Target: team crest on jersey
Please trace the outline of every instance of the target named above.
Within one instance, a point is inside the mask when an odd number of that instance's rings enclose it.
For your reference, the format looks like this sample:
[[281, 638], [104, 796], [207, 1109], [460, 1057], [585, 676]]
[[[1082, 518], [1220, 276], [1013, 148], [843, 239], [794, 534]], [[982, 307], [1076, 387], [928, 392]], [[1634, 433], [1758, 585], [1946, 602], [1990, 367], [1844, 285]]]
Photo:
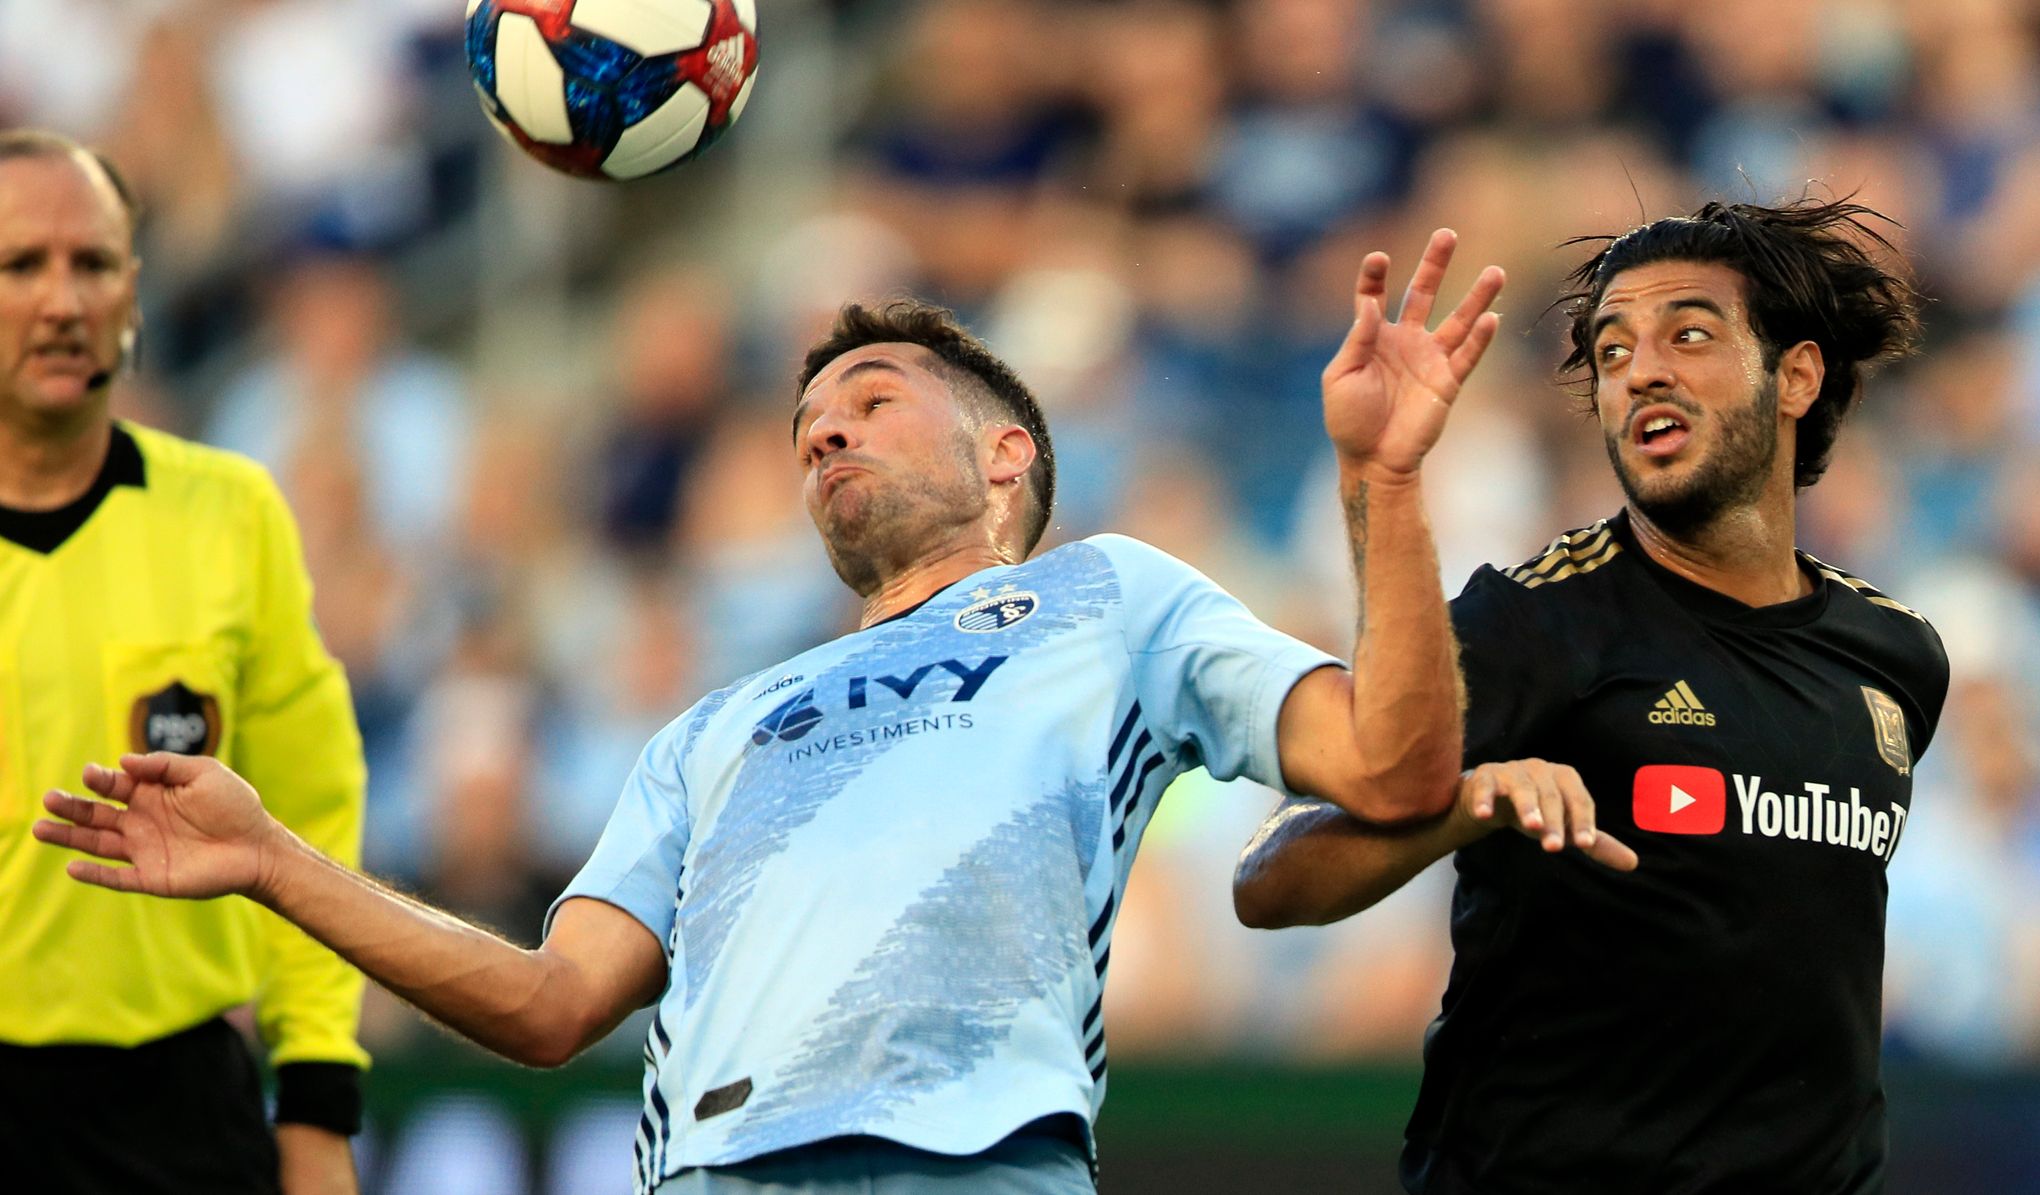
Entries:
[[1029, 591], [1018, 591], [1010, 583], [995, 593], [981, 587], [969, 596], [980, 599], [956, 614], [953, 625], [959, 630], [971, 633], [990, 633], [1004, 630], [1026, 619], [1039, 607], [1038, 595]]
[[1903, 712], [1894, 699], [1883, 691], [1869, 686], [1861, 686], [1872, 719], [1880, 757], [1902, 776], [1909, 775], [1912, 760]]
[[154, 693], [138, 698], [131, 709], [129, 730], [132, 749], [138, 752], [165, 751], [190, 755], [212, 755], [216, 753], [222, 729], [217, 702], [213, 696], [194, 691], [179, 680]]

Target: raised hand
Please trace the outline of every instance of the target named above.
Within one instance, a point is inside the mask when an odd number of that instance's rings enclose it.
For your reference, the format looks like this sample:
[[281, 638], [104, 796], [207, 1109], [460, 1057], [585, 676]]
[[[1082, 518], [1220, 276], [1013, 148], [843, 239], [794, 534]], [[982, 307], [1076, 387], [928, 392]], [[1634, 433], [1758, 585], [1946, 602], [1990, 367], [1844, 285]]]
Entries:
[[32, 827], [36, 839], [129, 866], [74, 859], [66, 871], [75, 880], [116, 890], [190, 899], [250, 893], [260, 885], [268, 858], [287, 831], [265, 812], [254, 789], [216, 759], [167, 753], [122, 756], [120, 771], [89, 764], [83, 773], [86, 786], [105, 801], [94, 801], [54, 789], [44, 796], [44, 808], [65, 821], [41, 820]]
[[1436, 231], [1407, 287], [1397, 320], [1388, 322], [1382, 305], [1390, 262], [1386, 253], [1372, 252], [1363, 261], [1355, 289], [1355, 324], [1321, 376], [1326, 430], [1343, 462], [1400, 475], [1412, 475], [1440, 436], [1451, 404], [1497, 332], [1499, 317], [1488, 310], [1505, 283], [1504, 271], [1492, 265], [1483, 270], [1459, 304], [1434, 332], [1425, 327], [1456, 245], [1457, 235], [1447, 228]]
[[1633, 850], [1595, 827], [1594, 804], [1575, 768], [1538, 759], [1482, 764], [1461, 780], [1459, 811], [1477, 822], [1497, 828], [1511, 828], [1539, 842], [1546, 852], [1559, 852], [1570, 844], [1604, 866], [1621, 871], [1635, 870], [1639, 861]]

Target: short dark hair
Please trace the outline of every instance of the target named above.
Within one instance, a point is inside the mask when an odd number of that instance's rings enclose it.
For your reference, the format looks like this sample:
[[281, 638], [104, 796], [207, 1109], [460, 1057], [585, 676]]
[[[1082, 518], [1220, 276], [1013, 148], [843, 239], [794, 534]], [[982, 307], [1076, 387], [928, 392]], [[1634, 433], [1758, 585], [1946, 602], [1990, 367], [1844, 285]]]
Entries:
[[1710, 202], [1690, 216], [1664, 218], [1618, 235], [1575, 237], [1564, 244], [1600, 243], [1602, 248], [1567, 277], [1573, 288], [1558, 300], [1570, 318], [1570, 352], [1560, 370], [1590, 393], [1598, 374], [1593, 348], [1595, 312], [1612, 280], [1623, 271], [1669, 259], [1726, 264], [1745, 278], [1749, 324], [1763, 346], [1765, 370], [1775, 370], [1784, 349], [1809, 340], [1820, 349], [1825, 369], [1820, 394], [1798, 423], [1794, 480], [1797, 488], [1812, 486], [1826, 470], [1842, 421], [1860, 398], [1864, 376], [1874, 366], [1914, 354], [1919, 343], [1921, 297], [1909, 279], [1878, 261], [1876, 253], [1899, 257], [1893, 245], [1866, 221], [1896, 222], [1846, 197], [1826, 202], [1807, 197], [1779, 206]]
[[96, 164], [114, 191], [130, 224], [131, 235], [138, 230], [140, 208], [133, 190], [121, 172], [101, 153], [59, 133], [33, 128], [0, 129], [0, 162], [22, 159], [60, 157], [69, 158], [82, 157]]
[[1046, 421], [1038, 401], [1014, 371], [966, 329], [950, 309], [913, 299], [894, 299], [872, 308], [853, 301], [842, 307], [830, 332], [806, 352], [796, 391], [803, 396], [816, 376], [841, 355], [872, 344], [903, 343], [925, 348], [938, 359], [937, 370], [956, 396], [981, 412], [1002, 415], [1028, 431], [1038, 452], [1027, 477], [1034, 504], [1026, 527], [1023, 552], [1031, 552], [1047, 529], [1055, 494], [1055, 459]]

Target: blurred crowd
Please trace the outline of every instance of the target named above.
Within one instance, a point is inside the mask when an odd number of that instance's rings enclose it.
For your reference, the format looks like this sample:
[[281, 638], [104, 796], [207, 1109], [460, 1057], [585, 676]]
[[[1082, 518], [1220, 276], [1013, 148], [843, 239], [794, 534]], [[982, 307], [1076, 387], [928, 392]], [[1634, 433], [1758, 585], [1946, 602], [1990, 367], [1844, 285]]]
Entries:
[[[1052, 541], [1122, 530], [1193, 561], [1271, 620], [1336, 652], [1350, 635], [1350, 591], [1315, 379], [1351, 319], [1351, 282], [1364, 251], [1385, 247], [1407, 268], [1433, 226], [1461, 231], [1460, 283], [1489, 260], [1509, 269], [1503, 333], [1456, 412], [1427, 480], [1450, 593], [1483, 561], [1509, 566], [1620, 503], [1595, 429], [1556, 379], [1559, 278], [1590, 250], [1560, 243], [1723, 199], [1850, 193], [1898, 222], [1886, 230], [1932, 298], [1924, 358], [1874, 379], [1827, 476], [1802, 503], [1802, 545], [1927, 613], [1946, 640], [1956, 678], [1891, 876], [1889, 1031], [1894, 1052], [1983, 1067], [2040, 1057], [2040, 785], [2040, 98], [2040, 9], [2024, 0], [789, 0], [763, 7], [761, 85], [742, 125], [698, 165], [626, 188], [555, 179], [495, 138], [469, 89], [455, 0], [7, 0], [0, 4], [0, 124], [45, 124], [104, 147], [144, 197], [144, 338], [120, 412], [253, 455], [276, 472], [301, 519], [325, 641], [349, 668], [371, 763], [368, 865], [436, 900], [530, 938], [545, 904], [588, 853], [642, 742], [704, 692], [849, 628], [856, 614], [801, 510], [788, 424], [798, 354], [843, 299], [912, 292], [950, 303], [1032, 382], [1049, 408], [1064, 479]], [[1444, 984], [1449, 868], [1335, 930], [1250, 934], [1230, 916], [1230, 865], [1273, 795], [1195, 775], [1161, 803], [1121, 923], [1109, 1015], [1115, 1058], [1162, 1053], [1412, 1057]], [[379, 1002], [368, 1020], [372, 1048], [399, 1049], [416, 1022]]]

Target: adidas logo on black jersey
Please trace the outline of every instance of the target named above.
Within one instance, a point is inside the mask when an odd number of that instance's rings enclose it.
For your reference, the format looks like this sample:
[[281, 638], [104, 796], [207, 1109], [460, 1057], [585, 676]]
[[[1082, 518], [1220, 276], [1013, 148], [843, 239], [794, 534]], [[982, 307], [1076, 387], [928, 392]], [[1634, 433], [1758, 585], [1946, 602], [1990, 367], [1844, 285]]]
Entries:
[[1708, 727], [1716, 726], [1717, 716], [1706, 709], [1686, 681], [1681, 680], [1658, 701], [1647, 717], [1652, 724], [1686, 725]]

